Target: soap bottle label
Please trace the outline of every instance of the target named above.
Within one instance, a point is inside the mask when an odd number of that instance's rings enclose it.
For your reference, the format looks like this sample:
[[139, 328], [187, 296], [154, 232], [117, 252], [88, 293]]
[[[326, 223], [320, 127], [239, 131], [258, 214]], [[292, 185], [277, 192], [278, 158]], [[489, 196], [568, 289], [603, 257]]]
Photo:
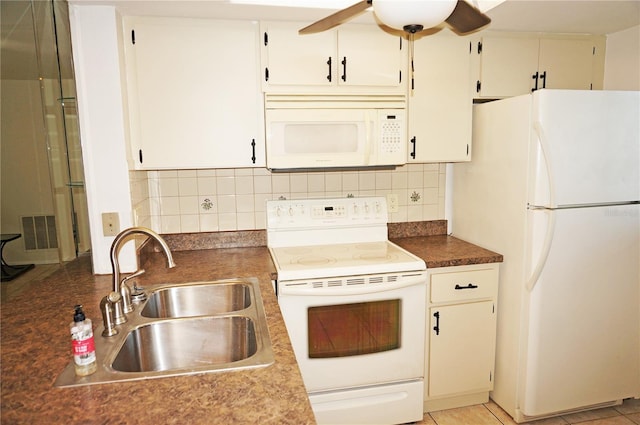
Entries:
[[76, 364], [81, 366], [88, 365], [96, 361], [95, 350], [95, 342], [92, 333], [87, 334], [86, 330], [85, 332], [80, 332], [74, 336], [72, 343], [73, 349], [74, 360]]

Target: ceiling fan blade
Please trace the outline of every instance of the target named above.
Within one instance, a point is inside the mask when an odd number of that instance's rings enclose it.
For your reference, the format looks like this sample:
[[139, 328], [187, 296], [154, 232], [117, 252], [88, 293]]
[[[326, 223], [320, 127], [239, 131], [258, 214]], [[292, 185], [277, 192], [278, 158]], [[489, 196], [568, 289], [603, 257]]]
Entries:
[[459, 34], [464, 34], [472, 32], [487, 25], [491, 22], [490, 18], [479, 10], [463, 0], [458, 0], [456, 5], [451, 15], [444, 21], [448, 24]]
[[310, 34], [324, 31], [334, 27], [350, 19], [363, 12], [372, 5], [372, 0], [363, 0], [355, 4], [339, 11], [324, 18], [306, 27], [299, 30], [299, 34]]

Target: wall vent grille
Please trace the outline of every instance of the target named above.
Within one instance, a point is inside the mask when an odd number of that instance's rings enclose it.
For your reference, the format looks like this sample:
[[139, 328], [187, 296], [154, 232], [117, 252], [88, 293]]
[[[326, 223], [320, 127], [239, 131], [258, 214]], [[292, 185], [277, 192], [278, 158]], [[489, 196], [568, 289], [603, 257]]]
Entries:
[[45, 216], [25, 216], [21, 218], [22, 222], [22, 233], [25, 250], [32, 250], [53, 249], [58, 248], [56, 225], [55, 216], [51, 215]]

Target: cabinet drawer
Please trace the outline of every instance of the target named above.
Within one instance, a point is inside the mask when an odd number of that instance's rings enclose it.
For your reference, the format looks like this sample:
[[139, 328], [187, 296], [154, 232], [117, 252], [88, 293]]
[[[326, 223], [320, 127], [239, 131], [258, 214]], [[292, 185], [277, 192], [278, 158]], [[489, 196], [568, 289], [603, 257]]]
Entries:
[[430, 280], [430, 299], [432, 303], [456, 301], [496, 297], [498, 281], [498, 269], [495, 267], [485, 269], [432, 274]]

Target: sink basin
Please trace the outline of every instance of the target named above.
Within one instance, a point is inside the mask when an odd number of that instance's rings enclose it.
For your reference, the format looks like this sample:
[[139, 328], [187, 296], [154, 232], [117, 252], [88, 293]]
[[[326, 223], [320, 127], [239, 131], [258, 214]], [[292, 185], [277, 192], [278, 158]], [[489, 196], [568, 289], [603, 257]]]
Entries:
[[89, 376], [79, 377], [75, 375], [73, 362], [69, 363], [56, 380], [54, 386], [63, 387], [87, 385], [165, 377], [265, 367], [275, 362], [258, 280], [254, 278], [238, 278], [214, 281], [154, 285], [146, 287], [148, 299], [135, 306], [134, 311], [127, 314], [127, 322], [116, 327], [118, 334], [108, 337], [101, 336], [104, 326], [100, 324], [94, 331], [97, 365], [97, 371]]
[[242, 316], [228, 316], [226, 317], [210, 317], [195, 319], [159, 322], [142, 326], [130, 332], [112, 364], [114, 370], [124, 372], [145, 372], [183, 369], [237, 362], [252, 356], [257, 352], [256, 332], [252, 319]]
[[194, 285], [187, 285], [175, 286], [156, 290], [150, 294], [147, 302], [141, 312], [142, 316], [154, 318], [188, 317], [212, 315], [242, 310], [248, 308], [251, 303], [250, 286], [239, 281], [213, 284], [205, 283]]

